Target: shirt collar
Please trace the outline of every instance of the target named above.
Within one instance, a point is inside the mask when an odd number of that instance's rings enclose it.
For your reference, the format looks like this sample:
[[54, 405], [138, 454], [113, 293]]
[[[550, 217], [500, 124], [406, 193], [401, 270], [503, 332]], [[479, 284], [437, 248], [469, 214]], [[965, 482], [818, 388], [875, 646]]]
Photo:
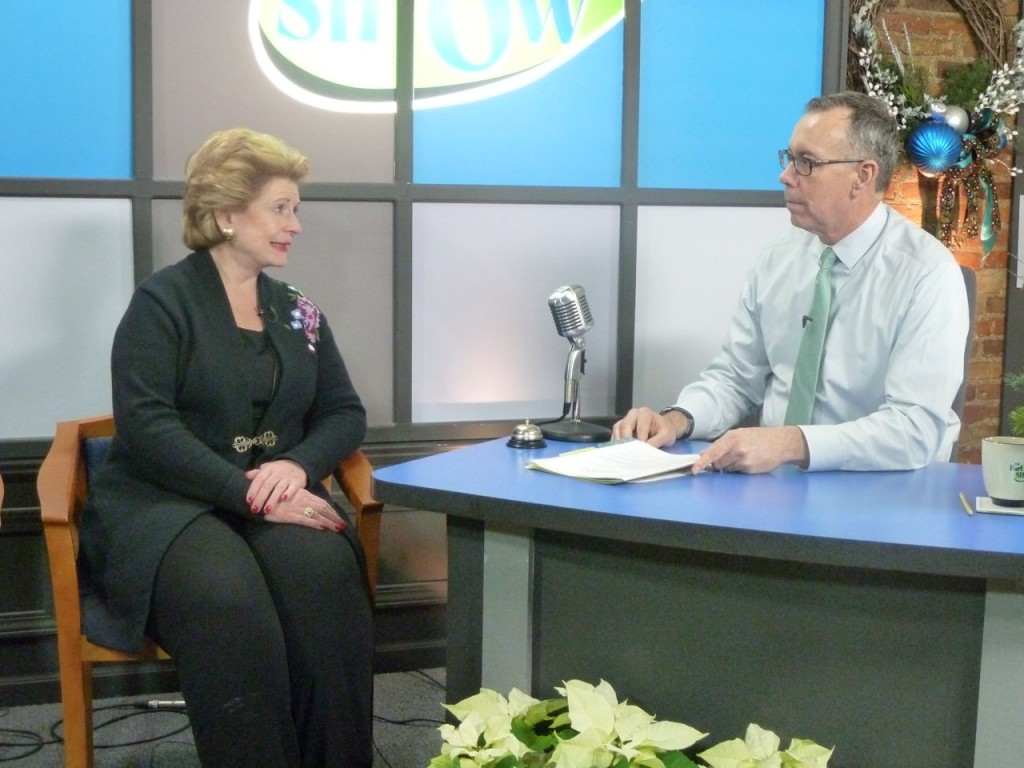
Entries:
[[887, 221], [889, 210], [886, 205], [879, 203], [871, 214], [859, 227], [832, 246], [839, 260], [849, 269], [854, 267], [874, 244], [879, 237]]

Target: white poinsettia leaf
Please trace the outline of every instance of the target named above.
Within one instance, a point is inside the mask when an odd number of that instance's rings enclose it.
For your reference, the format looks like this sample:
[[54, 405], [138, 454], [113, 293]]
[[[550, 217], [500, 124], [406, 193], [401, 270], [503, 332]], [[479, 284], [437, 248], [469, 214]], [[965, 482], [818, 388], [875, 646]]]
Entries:
[[510, 714], [515, 715], [521, 714], [525, 712], [532, 706], [540, 702], [517, 688], [513, 688], [508, 697], [508, 709]]
[[648, 728], [654, 721], [654, 717], [636, 705], [625, 704], [619, 704], [614, 710], [615, 730], [622, 742], [643, 739]]
[[783, 754], [783, 766], [795, 768], [827, 768], [828, 762], [835, 749], [828, 749], [810, 740], [799, 739], [793, 738], [789, 747]]
[[444, 705], [457, 719], [462, 720], [471, 713], [479, 714], [485, 718], [500, 714], [508, 715], [508, 702], [503, 696], [490, 689], [481, 689], [480, 692], [457, 703]]
[[598, 693], [602, 695], [606, 700], [610, 704], [614, 707], [618, 705], [619, 701], [615, 690], [608, 682], [602, 679], [594, 689]]
[[594, 732], [579, 734], [571, 739], [560, 741], [553, 751], [551, 759], [545, 766], [552, 768], [607, 768], [612, 765], [616, 754], [606, 747], [604, 739]]
[[648, 727], [644, 743], [665, 750], [681, 750], [687, 748], [708, 735], [684, 723], [672, 721], [658, 721], [653, 723]]
[[757, 758], [763, 760], [779, 752], [780, 739], [774, 732], [761, 728], [758, 724], [752, 723], [748, 725], [745, 741], [752, 755]]
[[697, 755], [702, 759], [712, 768], [755, 768], [757, 763], [744, 740], [737, 738], [717, 744]]
[[642, 752], [632, 758], [628, 768], [665, 768], [665, 764], [657, 755], [652, 752]]
[[470, 712], [461, 723], [443, 734], [446, 741], [453, 746], [463, 747], [474, 749], [480, 745], [481, 737], [486, 726], [486, 720]]
[[615, 725], [614, 704], [592, 686], [584, 684], [574, 685], [580, 681], [568, 681], [566, 685], [566, 695], [568, 702], [571, 727], [578, 732], [596, 731], [601, 734], [603, 740], [607, 740], [614, 730]]

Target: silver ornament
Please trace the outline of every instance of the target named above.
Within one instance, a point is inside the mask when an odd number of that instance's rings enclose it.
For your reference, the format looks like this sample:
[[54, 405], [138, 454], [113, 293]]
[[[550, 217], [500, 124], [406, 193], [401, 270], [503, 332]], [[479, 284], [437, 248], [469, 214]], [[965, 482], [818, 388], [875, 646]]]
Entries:
[[956, 105], [946, 105], [943, 115], [943, 120], [960, 134], [962, 135], [967, 132], [970, 124], [970, 118], [967, 112], [963, 108]]

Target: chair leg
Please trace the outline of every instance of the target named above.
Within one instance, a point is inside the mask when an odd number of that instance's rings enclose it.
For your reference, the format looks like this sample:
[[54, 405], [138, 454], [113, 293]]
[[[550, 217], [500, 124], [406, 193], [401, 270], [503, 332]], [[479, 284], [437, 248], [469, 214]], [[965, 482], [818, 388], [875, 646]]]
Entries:
[[92, 671], [90, 662], [82, 662], [77, 673], [62, 674], [62, 704], [65, 762], [65, 768], [93, 768], [93, 718], [92, 695]]

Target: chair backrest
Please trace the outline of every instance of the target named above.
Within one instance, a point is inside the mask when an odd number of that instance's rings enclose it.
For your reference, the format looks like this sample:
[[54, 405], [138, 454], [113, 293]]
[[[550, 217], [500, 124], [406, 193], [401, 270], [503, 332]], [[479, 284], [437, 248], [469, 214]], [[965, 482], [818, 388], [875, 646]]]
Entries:
[[[964, 370], [962, 383], [953, 401], [952, 408], [962, 423], [965, 403], [971, 354], [974, 337], [974, 326], [976, 314], [977, 290], [977, 277], [975, 271], [969, 267], [961, 265], [961, 270], [965, 284], [968, 302], [969, 318], [969, 324], [964, 353]], [[950, 461], [957, 462], [959, 447], [959, 440], [953, 447], [951, 452]]]
[[87, 497], [90, 462], [88, 446], [92, 440], [108, 441], [114, 435], [114, 422], [111, 415], [84, 420], [59, 422], [52, 446], [40, 469], [37, 483], [42, 517], [48, 548], [54, 546], [63, 549], [65, 544], [60, 538], [69, 536], [75, 558], [78, 552], [78, 529], [81, 513]]
[[955, 413], [962, 419], [965, 402], [969, 367], [974, 336], [974, 323], [976, 315], [977, 280], [975, 271], [969, 267], [961, 265], [961, 269], [967, 294], [969, 314], [969, 325], [964, 354], [964, 377], [960, 388], [955, 398], [952, 406]]

